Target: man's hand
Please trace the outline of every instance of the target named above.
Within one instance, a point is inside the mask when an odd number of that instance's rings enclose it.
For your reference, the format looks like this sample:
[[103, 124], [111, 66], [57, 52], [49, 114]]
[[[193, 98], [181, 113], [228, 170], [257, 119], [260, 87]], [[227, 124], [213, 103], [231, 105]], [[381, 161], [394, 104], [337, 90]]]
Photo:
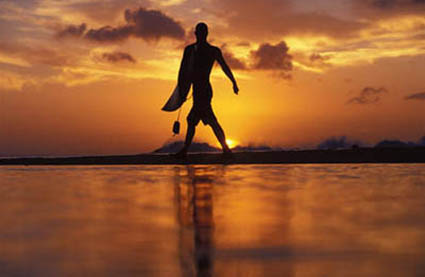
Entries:
[[236, 95], [238, 94], [239, 90], [239, 89], [236, 83], [234, 84], [233, 85], [233, 90]]

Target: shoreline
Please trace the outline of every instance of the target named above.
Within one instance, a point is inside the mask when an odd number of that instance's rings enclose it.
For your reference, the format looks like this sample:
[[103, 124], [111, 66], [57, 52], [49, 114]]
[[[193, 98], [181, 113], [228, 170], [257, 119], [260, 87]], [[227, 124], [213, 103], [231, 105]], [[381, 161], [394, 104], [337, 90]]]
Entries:
[[158, 165], [189, 164], [305, 164], [310, 163], [314, 164], [329, 163], [425, 163], [425, 147], [416, 147], [412, 148], [364, 148], [340, 150], [304, 150], [253, 152], [235, 152], [232, 159], [224, 159], [220, 153], [189, 153], [187, 159], [177, 159], [168, 154], [148, 154], [103, 156], [56, 157], [52, 158], [46, 157], [14, 158], [0, 158], [0, 166], [11, 165], [116, 165], [135, 164]]

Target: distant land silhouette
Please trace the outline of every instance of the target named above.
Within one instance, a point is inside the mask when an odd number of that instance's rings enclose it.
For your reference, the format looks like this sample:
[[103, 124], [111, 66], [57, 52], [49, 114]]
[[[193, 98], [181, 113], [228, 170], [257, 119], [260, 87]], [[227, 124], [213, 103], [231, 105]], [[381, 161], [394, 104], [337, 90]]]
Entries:
[[[356, 140], [352, 140], [343, 135], [339, 137], [331, 137], [321, 142], [317, 145], [316, 149], [321, 150], [337, 150], [363, 148], [402, 148], [425, 147], [425, 136], [423, 137], [417, 142], [385, 139], [374, 145], [367, 145], [366, 143]], [[266, 145], [253, 145], [241, 146], [240, 145], [231, 149], [236, 152], [266, 151], [301, 150], [299, 149], [286, 148], [278, 147], [274, 147]], [[193, 142], [187, 151], [190, 153], [203, 152], [208, 153], [219, 152], [222, 150], [203, 142]], [[184, 141], [174, 141], [163, 146], [152, 152], [155, 153], [174, 153], [184, 145]]]
[[406, 142], [400, 140], [390, 139], [385, 139], [372, 146], [360, 141], [356, 140], [352, 140], [344, 136], [339, 137], [331, 137], [325, 140], [318, 144], [317, 149], [324, 149], [322, 150], [331, 149], [345, 149], [361, 147], [387, 148], [397, 148], [414, 147], [418, 147], [425, 146], [425, 135], [417, 142], [408, 141]]
[[416, 142], [385, 139], [372, 146], [343, 136], [328, 138], [317, 145], [315, 149], [283, 148], [264, 145], [256, 145], [238, 146], [232, 149], [236, 155], [231, 161], [223, 160], [220, 154], [221, 150], [204, 142], [193, 142], [188, 150], [190, 154], [187, 160], [178, 160], [170, 154], [181, 148], [184, 142], [176, 141], [166, 144], [151, 153], [131, 155], [80, 156], [74, 157], [8, 157], [0, 158], [0, 165], [42, 165], [115, 164], [206, 164], [231, 163], [235, 164], [270, 163], [383, 163], [387, 162], [396, 163], [407, 163], [411, 162], [420, 163], [425, 162], [425, 136]]
[[[192, 142], [188, 150], [189, 153], [204, 152], [208, 153], [211, 152], [219, 152], [222, 150], [218, 148], [213, 146], [212, 146], [207, 143], [199, 142]], [[247, 145], [249, 146], [237, 146], [231, 149], [234, 151], [239, 152], [246, 151], [244, 152], [255, 151], [274, 151], [283, 150], [282, 148], [265, 146], [253, 146]], [[176, 141], [165, 145], [162, 147], [154, 151], [153, 153], [173, 153], [179, 150], [183, 147], [184, 143], [183, 141]]]

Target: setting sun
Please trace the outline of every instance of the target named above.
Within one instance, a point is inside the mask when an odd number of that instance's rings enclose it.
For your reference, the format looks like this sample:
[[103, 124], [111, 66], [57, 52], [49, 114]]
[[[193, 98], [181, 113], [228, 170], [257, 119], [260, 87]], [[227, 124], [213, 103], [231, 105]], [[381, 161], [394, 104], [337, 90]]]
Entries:
[[238, 142], [234, 140], [230, 139], [226, 139], [226, 142], [229, 147], [229, 148], [233, 148], [237, 146], [238, 144]]

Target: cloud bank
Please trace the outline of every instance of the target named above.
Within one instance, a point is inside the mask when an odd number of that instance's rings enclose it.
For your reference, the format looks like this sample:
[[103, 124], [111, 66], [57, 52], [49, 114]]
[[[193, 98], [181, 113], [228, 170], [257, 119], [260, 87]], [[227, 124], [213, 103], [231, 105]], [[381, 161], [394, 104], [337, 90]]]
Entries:
[[261, 44], [257, 50], [251, 51], [251, 55], [253, 62], [252, 69], [261, 70], [272, 70], [278, 73], [281, 77], [285, 78], [289, 78], [292, 76], [288, 73], [293, 69], [292, 56], [288, 52], [289, 48], [284, 40], [279, 43], [274, 45], [267, 43]]
[[183, 27], [174, 19], [157, 10], [151, 10], [140, 8], [137, 10], [132, 11], [128, 9], [124, 11], [124, 17], [127, 24], [116, 27], [106, 26], [96, 29], [91, 29], [86, 33], [85, 37], [90, 40], [101, 42], [113, 42], [127, 39], [130, 37], [135, 37], [147, 40], [159, 40], [160, 38], [183, 39], [185, 34]]
[[409, 95], [404, 98], [406, 100], [425, 100], [425, 92], [420, 92], [422, 93], [417, 93]]
[[126, 9], [124, 13], [125, 24], [115, 27], [107, 25], [96, 29], [96, 28], [89, 29], [85, 32], [87, 28], [85, 23], [78, 25], [70, 25], [56, 33], [56, 36], [60, 38], [69, 37], [83, 37], [88, 40], [105, 43], [110, 43], [127, 40], [131, 37], [141, 38], [147, 41], [158, 40], [162, 38], [167, 38], [179, 40], [184, 40], [185, 32], [181, 24], [171, 17], [158, 10], [150, 10], [142, 7], [136, 10]]
[[377, 103], [381, 101], [382, 95], [388, 93], [388, 91], [386, 88], [382, 87], [381, 88], [365, 87], [360, 93], [359, 95], [350, 99], [345, 103], [348, 104], [373, 104]]
[[270, 71], [275, 72], [280, 77], [287, 78], [287, 79], [291, 77], [289, 73], [293, 68], [293, 62], [292, 64], [293, 57], [289, 53], [289, 48], [285, 41], [282, 41], [274, 45], [269, 43], [261, 43], [257, 49], [250, 52], [249, 60], [245, 61], [237, 58], [234, 54], [229, 51], [226, 44], [222, 45], [223, 57], [231, 68], [237, 70], [246, 70], [253, 71], [251, 70]]
[[62, 30], [57, 33], [56, 35], [58, 38], [75, 37], [81, 37], [84, 33], [85, 32], [87, 27], [85, 23], [83, 23], [79, 25], [69, 25]]
[[136, 61], [130, 54], [123, 52], [113, 52], [109, 53], [109, 52], [107, 53], [103, 53], [102, 58], [108, 61], [113, 63], [125, 61], [132, 63], [136, 63]]

